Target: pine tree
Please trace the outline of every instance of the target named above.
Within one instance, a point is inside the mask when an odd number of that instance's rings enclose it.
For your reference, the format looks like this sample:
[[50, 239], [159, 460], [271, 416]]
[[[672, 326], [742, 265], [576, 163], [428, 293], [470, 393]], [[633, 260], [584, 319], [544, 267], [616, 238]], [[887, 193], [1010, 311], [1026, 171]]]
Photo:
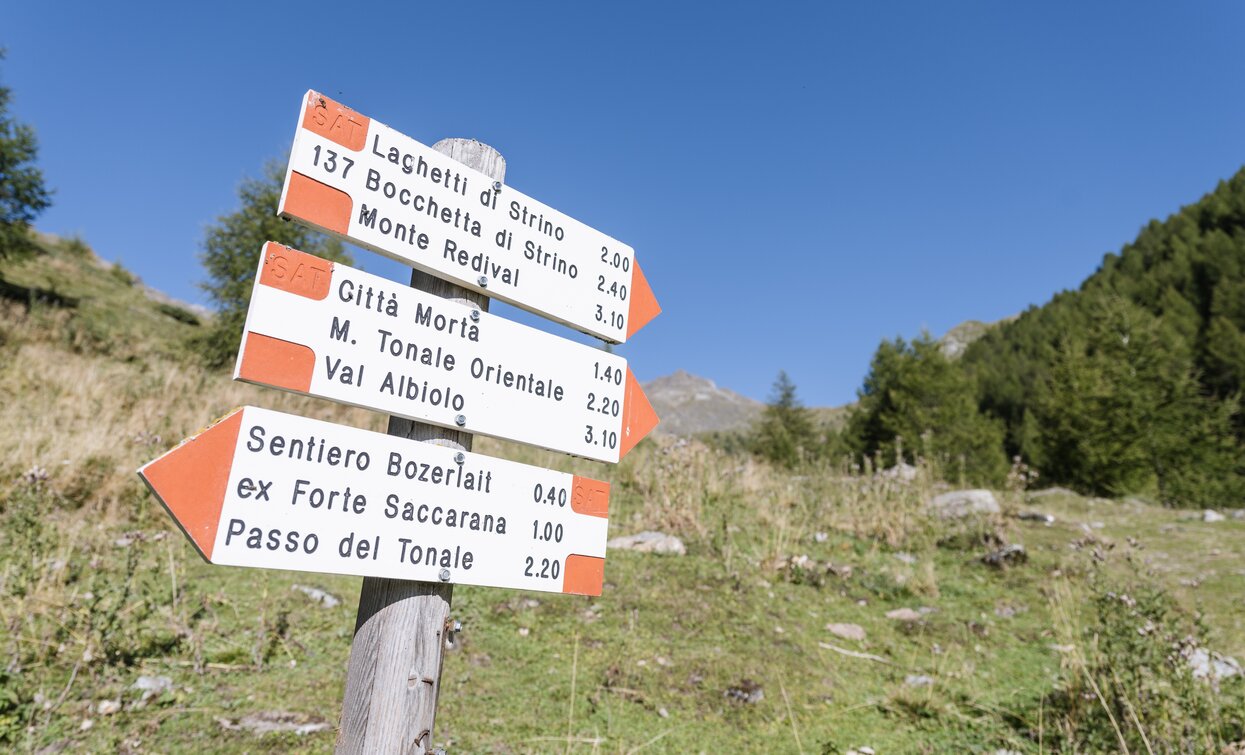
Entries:
[[272, 241], [325, 258], [350, 264], [351, 259], [340, 242], [298, 224], [283, 220], [276, 215], [283, 184], [284, 168], [279, 162], [273, 161], [265, 165], [260, 178], [246, 178], [238, 188], [240, 207], [232, 213], [222, 216], [206, 230], [201, 260], [210, 278], [201, 285], [218, 309], [211, 326], [200, 339], [197, 347], [207, 365], [218, 366], [230, 364], [237, 353], [262, 248], [265, 242]]
[[772, 461], [789, 467], [793, 467], [814, 457], [818, 450], [818, 437], [811, 412], [801, 404], [796, 394], [796, 387], [785, 371], [780, 371], [773, 385], [771, 398], [764, 410], [753, 435], [753, 447], [757, 454]]
[[[34, 164], [37, 156], [37, 142], [33, 128], [14, 120], [8, 113], [12, 95], [9, 88], [0, 86], [0, 260], [30, 254], [34, 248], [29, 235], [31, 222], [50, 205], [50, 194], [44, 185], [42, 171]], [[0, 60], [4, 60], [4, 50], [0, 48]]]
[[975, 384], [959, 363], [949, 360], [935, 341], [925, 335], [907, 344], [902, 338], [882, 342], [876, 351], [846, 429], [846, 438], [856, 454], [863, 457], [880, 454], [884, 465], [915, 461], [918, 454], [938, 464], [947, 476], [963, 471], [970, 481], [988, 484], [1000, 482], [1006, 470], [1002, 425], [978, 411]]
[[1084, 337], [1073, 334], [1064, 340], [1047, 381], [1042, 386], [1034, 408], [1040, 430], [1036, 463], [1047, 475], [1092, 493], [1117, 496], [1127, 493], [1152, 493], [1167, 505], [1221, 505], [1241, 493], [1245, 454], [1232, 431], [1232, 419], [1238, 409], [1235, 400], [1217, 401], [1202, 395], [1190, 349], [1165, 323], [1120, 297], [1105, 296], [1095, 301], [1093, 323]]

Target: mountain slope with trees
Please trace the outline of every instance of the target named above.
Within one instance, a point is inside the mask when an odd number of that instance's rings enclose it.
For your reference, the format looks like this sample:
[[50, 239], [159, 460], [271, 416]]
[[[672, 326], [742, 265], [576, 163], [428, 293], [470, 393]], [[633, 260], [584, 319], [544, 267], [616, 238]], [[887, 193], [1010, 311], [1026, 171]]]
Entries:
[[1002, 420], [1007, 428], [1007, 451], [1039, 466], [1048, 478], [1099, 494], [1146, 491], [1168, 504], [1210, 505], [1231, 500], [1245, 489], [1245, 423], [1238, 409], [1238, 398], [1245, 381], [1245, 173], [1244, 169], [1210, 193], [1161, 222], [1154, 219], [1117, 254], [1106, 255], [1100, 268], [1075, 291], [1065, 292], [986, 335], [968, 347], [963, 362], [977, 381], [981, 410]]

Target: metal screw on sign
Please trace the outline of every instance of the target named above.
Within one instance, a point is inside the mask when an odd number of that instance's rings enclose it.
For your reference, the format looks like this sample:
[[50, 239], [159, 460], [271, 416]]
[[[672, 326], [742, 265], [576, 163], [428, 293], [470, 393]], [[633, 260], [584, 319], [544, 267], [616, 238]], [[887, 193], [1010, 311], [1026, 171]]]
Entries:
[[464, 464], [466, 459], [465, 453], [461, 452], [457, 452], [454, 457], [454, 461], [458, 464]]
[[473, 309], [470, 314], [470, 317], [473, 322], [478, 322], [480, 319], [480, 311], [477, 309]]
[[483, 275], [478, 277], [478, 285], [482, 287], [487, 287], [489, 282], [488, 277]]
[[446, 582], [450, 581], [451, 574], [449, 569], [444, 568], [440, 570], [439, 577], [441, 581]]
[[455, 417], [455, 422], [458, 426], [462, 427], [466, 425], [467, 419], [464, 415], [460, 414]]
[[503, 185], [500, 181], [494, 181], [493, 184], [493, 190], [495, 191], [499, 191], [501, 190]]

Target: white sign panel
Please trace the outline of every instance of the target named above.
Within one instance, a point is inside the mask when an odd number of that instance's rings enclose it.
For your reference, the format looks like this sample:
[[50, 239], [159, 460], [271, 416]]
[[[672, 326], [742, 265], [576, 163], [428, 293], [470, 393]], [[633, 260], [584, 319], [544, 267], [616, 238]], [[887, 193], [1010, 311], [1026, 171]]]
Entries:
[[279, 213], [417, 268], [612, 342], [623, 342], [661, 311], [630, 247], [510, 187], [505, 186], [403, 134], [347, 108], [314, 91], [307, 92], [301, 109]]
[[657, 417], [622, 357], [531, 328], [392, 281], [269, 242], [261, 257], [234, 377], [438, 425], [530, 444], [596, 460], [616, 462], [657, 424]]
[[217, 564], [600, 595], [606, 548], [609, 485], [602, 482], [434, 445], [252, 407], [242, 407], [138, 471], [207, 561]]

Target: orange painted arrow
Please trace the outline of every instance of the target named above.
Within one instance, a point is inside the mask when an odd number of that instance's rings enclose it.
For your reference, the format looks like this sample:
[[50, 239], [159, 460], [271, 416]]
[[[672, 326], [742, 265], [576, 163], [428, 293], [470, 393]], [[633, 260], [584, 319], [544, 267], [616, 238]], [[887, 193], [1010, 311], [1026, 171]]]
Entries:
[[244, 408], [239, 408], [139, 470], [139, 474], [206, 561], [210, 562], [244, 412]]
[[632, 336], [660, 313], [662, 310], [637, 261], [635, 263], [632, 281], [632, 286], [627, 325], [627, 339]]
[[627, 368], [626, 376], [619, 456], [620, 460], [658, 425], [660, 420], [631, 370]]

